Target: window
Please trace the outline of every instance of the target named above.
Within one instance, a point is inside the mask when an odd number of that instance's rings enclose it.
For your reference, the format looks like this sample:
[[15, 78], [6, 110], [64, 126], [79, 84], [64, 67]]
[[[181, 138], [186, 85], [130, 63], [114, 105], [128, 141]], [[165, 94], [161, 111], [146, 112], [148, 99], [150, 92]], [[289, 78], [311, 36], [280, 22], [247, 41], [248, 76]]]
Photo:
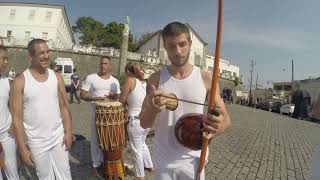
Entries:
[[56, 65], [57, 71], [58, 72], [62, 72], [62, 65]]
[[72, 73], [72, 66], [68, 65], [65, 65], [64, 68], [64, 73]]
[[12, 30], [7, 30], [7, 38], [10, 38], [12, 35]]
[[30, 36], [31, 32], [29, 31], [25, 31], [25, 39], [29, 40], [30, 38]]
[[10, 18], [14, 18], [16, 13], [16, 9], [11, 9], [10, 12]]
[[238, 75], [234, 72], [233, 71], [233, 76], [236, 77]]
[[51, 22], [52, 14], [52, 12], [48, 11], [46, 12], [45, 21], [47, 22]]
[[48, 33], [46, 32], [42, 32], [42, 39], [47, 40], [48, 38]]
[[29, 18], [28, 16], [29, 20], [33, 20], [35, 16], [35, 10], [29, 10]]

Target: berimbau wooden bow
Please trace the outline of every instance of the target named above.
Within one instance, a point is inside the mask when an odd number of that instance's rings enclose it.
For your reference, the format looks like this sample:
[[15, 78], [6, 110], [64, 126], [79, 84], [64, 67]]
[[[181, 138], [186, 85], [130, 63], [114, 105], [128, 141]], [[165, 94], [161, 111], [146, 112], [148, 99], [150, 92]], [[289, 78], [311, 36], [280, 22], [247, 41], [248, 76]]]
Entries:
[[[222, 30], [223, 10], [223, 0], [218, 0], [218, 12], [217, 31], [216, 42], [215, 55], [213, 73], [211, 87], [211, 91], [210, 95], [208, 111], [207, 113], [213, 112], [216, 107], [216, 103], [215, 100], [217, 95], [218, 85], [219, 66], [220, 60], [221, 38], [222, 40]], [[200, 180], [200, 176], [203, 169], [205, 165], [205, 161], [206, 157], [208, 144], [209, 142], [209, 138], [210, 136], [208, 132], [203, 132], [202, 145], [201, 155], [200, 157], [199, 166], [197, 172], [197, 177], [196, 175], [197, 180]]]

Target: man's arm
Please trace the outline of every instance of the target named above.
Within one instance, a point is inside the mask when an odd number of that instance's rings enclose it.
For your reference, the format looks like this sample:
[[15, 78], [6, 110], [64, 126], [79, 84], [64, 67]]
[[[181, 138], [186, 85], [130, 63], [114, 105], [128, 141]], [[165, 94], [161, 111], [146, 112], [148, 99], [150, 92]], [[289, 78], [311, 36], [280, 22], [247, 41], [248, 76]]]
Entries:
[[57, 77], [58, 81], [58, 96], [60, 111], [63, 122], [65, 134], [64, 137], [64, 143], [66, 147], [66, 149], [69, 149], [71, 147], [72, 143], [72, 121], [70, 109], [66, 94], [64, 82], [62, 77], [61, 74], [57, 73], [55, 73]]
[[144, 129], [153, 127], [155, 120], [157, 114], [164, 109], [165, 109], [165, 105], [170, 99], [162, 97], [160, 97], [157, 107], [153, 104], [152, 99], [156, 96], [163, 94], [163, 92], [159, 90], [157, 90], [159, 82], [160, 77], [160, 73], [158, 72], [153, 74], [149, 77], [149, 78], [147, 82], [147, 94], [143, 102], [141, 111], [139, 115], [140, 123], [141, 127], [145, 128]]
[[23, 74], [22, 74], [15, 78], [15, 79], [12, 83], [12, 88], [10, 89], [10, 93], [9, 106], [12, 118], [12, 122], [14, 127], [15, 134], [17, 143], [21, 157], [22, 161], [26, 164], [30, 166], [34, 166], [34, 164], [31, 157], [31, 153], [27, 147], [24, 141], [25, 136], [23, 124], [23, 100], [24, 82], [24, 78]]
[[[219, 85], [217, 88], [217, 93], [215, 97], [215, 101], [217, 109], [217, 110], [220, 114], [220, 116], [216, 116], [209, 113], [208, 112], [208, 117], [209, 117], [205, 123], [204, 124], [205, 128], [210, 132], [215, 134], [224, 132], [231, 124], [230, 116], [229, 115], [227, 111], [224, 103], [220, 96]], [[206, 71], [201, 71], [202, 78], [205, 86], [207, 90], [207, 98], [210, 98], [211, 86], [212, 78], [210, 73]]]

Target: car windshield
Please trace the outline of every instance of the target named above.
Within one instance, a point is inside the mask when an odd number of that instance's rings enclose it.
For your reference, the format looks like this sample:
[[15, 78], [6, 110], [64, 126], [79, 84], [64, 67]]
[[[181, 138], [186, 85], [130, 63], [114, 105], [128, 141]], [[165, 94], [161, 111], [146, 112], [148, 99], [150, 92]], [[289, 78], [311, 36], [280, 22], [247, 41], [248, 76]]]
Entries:
[[64, 73], [72, 73], [72, 66], [70, 65], [65, 65], [64, 68]]

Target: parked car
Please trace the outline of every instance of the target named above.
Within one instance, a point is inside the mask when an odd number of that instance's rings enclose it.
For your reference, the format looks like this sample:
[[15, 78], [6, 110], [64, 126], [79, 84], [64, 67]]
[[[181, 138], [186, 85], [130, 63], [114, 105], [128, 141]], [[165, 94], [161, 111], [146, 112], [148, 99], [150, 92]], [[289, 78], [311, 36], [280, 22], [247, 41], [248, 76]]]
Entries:
[[273, 103], [271, 109], [272, 112], [280, 113], [280, 109], [283, 104], [282, 102], [276, 101], [274, 102]]
[[280, 110], [280, 114], [289, 114], [287, 115], [292, 116], [292, 113], [293, 115], [295, 105], [293, 104], [285, 104], [281, 106]]
[[273, 101], [265, 101], [260, 104], [260, 108], [264, 110], [271, 111], [272, 105], [273, 105]]
[[256, 109], [261, 109], [261, 104], [264, 102], [262, 101], [258, 101], [260, 102], [256, 103], [256, 107], [255, 105]]

